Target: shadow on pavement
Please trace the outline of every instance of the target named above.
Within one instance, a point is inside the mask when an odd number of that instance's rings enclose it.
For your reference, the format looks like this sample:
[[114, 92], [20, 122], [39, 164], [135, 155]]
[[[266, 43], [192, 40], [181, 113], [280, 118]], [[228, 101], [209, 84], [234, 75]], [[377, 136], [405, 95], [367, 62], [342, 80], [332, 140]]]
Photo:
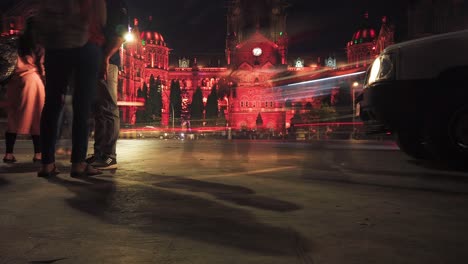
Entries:
[[16, 163], [10, 164], [3, 166], [0, 167], [0, 173], [11, 173], [15, 174], [20, 173], [27, 173], [36, 172], [39, 170], [40, 166], [40, 164], [35, 164], [31, 162], [32, 163]]
[[10, 184], [10, 182], [6, 180], [1, 177], [0, 178], [0, 187], [3, 187], [9, 184]]
[[468, 172], [468, 164], [465, 162], [457, 162], [459, 163], [453, 162], [434, 161], [428, 160], [419, 160], [413, 159], [408, 161], [409, 163], [422, 167], [429, 169], [443, 171]]
[[96, 178], [87, 178], [82, 181], [68, 180], [58, 177], [52, 177], [47, 179], [49, 182], [63, 186], [76, 195], [75, 197], [67, 199], [67, 202], [71, 207], [95, 216], [103, 217], [106, 211], [110, 206], [112, 197], [115, 192], [115, 183], [112, 181], [104, 180]]
[[[193, 240], [265, 254], [281, 256], [303, 256], [309, 248], [307, 239], [292, 229], [272, 226], [257, 221], [254, 215], [245, 210], [227, 206], [221, 203], [194, 195], [184, 194], [155, 187], [154, 185], [136, 184], [119, 182], [117, 188], [114, 180], [105, 180], [97, 178], [88, 178], [81, 181], [63, 179], [59, 177], [49, 179], [50, 183], [58, 184], [65, 187], [77, 196], [67, 199], [69, 205], [78, 210], [97, 217], [106, 222], [140, 230], [144, 233], [163, 234], [179, 237], [184, 237]], [[175, 184], [167, 183], [167, 186], [185, 188], [191, 184], [194, 191], [205, 191], [220, 195], [221, 191], [215, 191], [211, 188], [219, 188], [220, 185], [205, 183], [195, 183], [191, 181], [176, 180]], [[243, 194], [252, 195], [252, 191], [239, 187], [224, 187], [229, 190]], [[279, 206], [270, 206], [279, 211], [290, 210], [295, 206], [288, 204]], [[141, 173], [153, 179], [160, 176]]]
[[240, 205], [253, 207], [261, 209], [283, 212], [292, 211], [300, 209], [302, 208], [295, 204], [267, 197], [257, 195], [250, 189], [239, 186], [235, 186], [189, 179], [177, 179], [170, 181], [156, 184], [158, 187], [184, 189], [194, 192], [202, 192], [210, 194], [219, 199], [228, 201]]

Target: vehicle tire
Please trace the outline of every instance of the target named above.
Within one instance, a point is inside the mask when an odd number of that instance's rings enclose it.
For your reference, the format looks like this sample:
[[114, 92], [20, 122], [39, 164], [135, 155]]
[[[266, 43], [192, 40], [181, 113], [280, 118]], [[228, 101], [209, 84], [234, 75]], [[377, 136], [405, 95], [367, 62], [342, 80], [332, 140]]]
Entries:
[[436, 133], [431, 136], [431, 143], [427, 146], [433, 154], [440, 160], [446, 161], [450, 163], [462, 164], [468, 162], [468, 105], [464, 105], [451, 113], [446, 120], [441, 122], [440, 126], [442, 129], [437, 130]]
[[468, 151], [468, 105], [465, 105], [456, 111], [452, 116], [449, 123], [449, 136], [453, 145], [458, 152], [466, 155]]
[[397, 133], [396, 141], [401, 151], [402, 151], [408, 155], [416, 159], [422, 159], [426, 160], [431, 159], [432, 155], [426, 148], [424, 144], [423, 138], [419, 133], [411, 131], [401, 131]]

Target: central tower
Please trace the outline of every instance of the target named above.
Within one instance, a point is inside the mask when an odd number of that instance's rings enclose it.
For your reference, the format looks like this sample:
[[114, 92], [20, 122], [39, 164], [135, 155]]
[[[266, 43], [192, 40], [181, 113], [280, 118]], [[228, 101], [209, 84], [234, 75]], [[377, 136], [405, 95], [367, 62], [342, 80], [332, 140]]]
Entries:
[[228, 64], [231, 65], [233, 61], [233, 55], [238, 44], [244, 42], [256, 34], [260, 34], [268, 40], [278, 45], [278, 50], [281, 54], [281, 64], [286, 64], [287, 46], [286, 19], [286, 8], [289, 6], [285, 0], [231, 0], [229, 4], [227, 16], [226, 56]]

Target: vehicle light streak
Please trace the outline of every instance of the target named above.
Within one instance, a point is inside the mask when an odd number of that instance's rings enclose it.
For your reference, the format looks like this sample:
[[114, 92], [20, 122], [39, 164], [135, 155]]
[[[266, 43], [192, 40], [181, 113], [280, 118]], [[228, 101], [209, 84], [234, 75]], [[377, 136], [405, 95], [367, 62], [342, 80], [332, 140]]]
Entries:
[[144, 103], [143, 102], [127, 101], [118, 101], [117, 104], [119, 106], [144, 106]]
[[308, 84], [318, 83], [336, 79], [343, 78], [360, 75], [365, 73], [365, 71], [360, 71], [362, 72], [359, 72], [347, 74], [336, 76], [319, 79], [318, 79], [307, 81], [296, 83], [286, 85], [286, 87]]
[[296, 124], [293, 126], [298, 127], [304, 127], [323, 126], [348, 126], [363, 125], [363, 122], [319, 122], [321, 123], [316, 123], [300, 124]]

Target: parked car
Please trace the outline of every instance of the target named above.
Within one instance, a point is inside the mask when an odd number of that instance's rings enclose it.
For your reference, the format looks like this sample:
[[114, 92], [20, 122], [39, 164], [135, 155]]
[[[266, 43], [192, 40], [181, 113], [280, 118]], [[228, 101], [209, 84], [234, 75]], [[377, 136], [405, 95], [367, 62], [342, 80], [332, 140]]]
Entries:
[[415, 158], [468, 161], [468, 34], [468, 30], [459, 31], [431, 36], [400, 43], [390, 46], [382, 52], [369, 68], [366, 75], [365, 85], [363, 91], [357, 98], [357, 113], [363, 122], [367, 133], [384, 133], [391, 132], [397, 134], [397, 142], [402, 151]]

